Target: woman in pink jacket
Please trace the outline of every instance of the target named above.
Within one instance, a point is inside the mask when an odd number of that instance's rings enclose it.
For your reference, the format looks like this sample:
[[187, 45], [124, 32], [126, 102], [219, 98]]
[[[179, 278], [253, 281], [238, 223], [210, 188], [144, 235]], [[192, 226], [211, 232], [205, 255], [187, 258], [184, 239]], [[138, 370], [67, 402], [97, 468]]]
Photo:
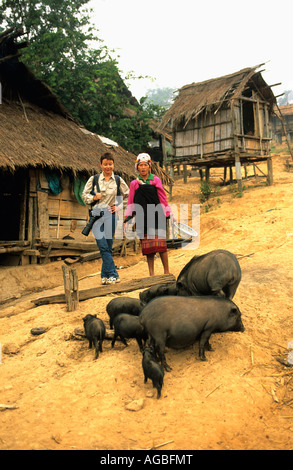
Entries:
[[127, 206], [124, 222], [125, 224], [135, 216], [136, 232], [141, 241], [142, 249], [142, 254], [146, 255], [147, 259], [150, 276], [154, 275], [154, 258], [156, 253], [159, 253], [164, 269], [164, 274], [169, 274], [168, 254], [166, 240], [166, 218], [170, 218], [171, 210], [168, 204], [166, 194], [159, 177], [151, 173], [151, 158], [147, 153], [138, 154], [135, 167], [138, 173], [138, 177], [130, 183], [130, 187]]

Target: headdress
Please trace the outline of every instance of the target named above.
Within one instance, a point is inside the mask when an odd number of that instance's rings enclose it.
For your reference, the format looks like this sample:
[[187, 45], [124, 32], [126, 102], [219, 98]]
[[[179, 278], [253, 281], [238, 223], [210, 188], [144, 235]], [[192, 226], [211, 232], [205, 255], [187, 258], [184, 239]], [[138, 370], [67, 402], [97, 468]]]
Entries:
[[137, 172], [137, 166], [141, 163], [143, 162], [148, 163], [148, 164], [151, 168], [151, 158], [149, 154], [145, 153], [142, 153], [137, 156], [137, 157], [135, 165], [135, 169]]

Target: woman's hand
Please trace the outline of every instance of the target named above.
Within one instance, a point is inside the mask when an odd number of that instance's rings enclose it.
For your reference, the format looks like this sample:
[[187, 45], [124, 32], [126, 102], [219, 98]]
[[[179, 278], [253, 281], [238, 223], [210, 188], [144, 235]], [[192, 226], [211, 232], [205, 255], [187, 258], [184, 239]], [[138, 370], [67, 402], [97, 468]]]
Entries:
[[118, 206], [114, 205], [109, 205], [109, 210], [110, 208], [111, 213], [117, 212], [119, 210]]

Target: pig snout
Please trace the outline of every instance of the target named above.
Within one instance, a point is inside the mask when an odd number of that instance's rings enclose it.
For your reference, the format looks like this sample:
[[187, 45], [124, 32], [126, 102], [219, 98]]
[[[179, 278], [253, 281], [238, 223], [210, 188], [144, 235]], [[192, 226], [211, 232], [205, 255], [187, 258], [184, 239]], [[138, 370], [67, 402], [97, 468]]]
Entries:
[[227, 325], [227, 329], [231, 331], [240, 332], [244, 332], [245, 330], [245, 328], [242, 321], [241, 314], [238, 308], [237, 307], [233, 307], [231, 310], [228, 320]]

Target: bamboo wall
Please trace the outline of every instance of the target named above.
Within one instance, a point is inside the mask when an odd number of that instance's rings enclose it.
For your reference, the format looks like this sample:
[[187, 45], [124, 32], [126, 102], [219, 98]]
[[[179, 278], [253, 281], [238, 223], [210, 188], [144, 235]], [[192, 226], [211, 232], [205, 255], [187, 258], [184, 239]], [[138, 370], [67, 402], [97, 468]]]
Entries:
[[[62, 239], [66, 236], [70, 236], [76, 240], [86, 240], [81, 232], [87, 221], [88, 217], [88, 207], [80, 205], [77, 201], [71, 187], [70, 179], [68, 174], [64, 174], [61, 179], [61, 184], [63, 191], [57, 195], [50, 194], [48, 182], [43, 171], [31, 169], [29, 173], [29, 193], [28, 230], [28, 240], [32, 240], [36, 238], [45, 239]], [[91, 233], [87, 239], [92, 238]]]
[[[215, 156], [229, 152], [256, 155], [267, 155], [270, 151], [270, 143], [271, 137], [268, 107], [267, 103], [259, 99], [258, 95], [254, 95], [252, 99], [244, 97], [240, 100], [235, 100], [226, 107], [215, 111], [205, 112], [201, 113], [197, 118], [189, 121], [185, 128], [182, 124], [174, 130], [174, 144], [175, 157], [184, 161], [184, 157], [191, 157], [200, 158], [210, 156]], [[250, 114], [249, 119], [253, 121], [253, 130], [250, 129], [245, 112]]]

